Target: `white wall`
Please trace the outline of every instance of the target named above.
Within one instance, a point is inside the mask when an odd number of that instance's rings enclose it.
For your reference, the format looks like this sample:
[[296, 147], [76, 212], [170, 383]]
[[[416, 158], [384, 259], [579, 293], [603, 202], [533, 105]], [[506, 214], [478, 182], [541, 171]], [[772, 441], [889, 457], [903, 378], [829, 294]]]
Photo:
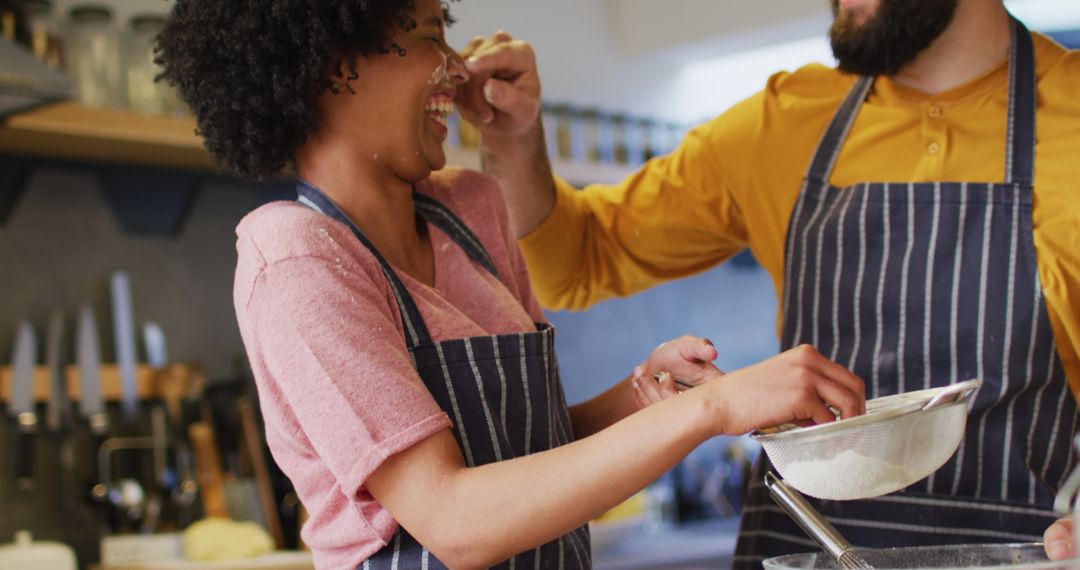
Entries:
[[[716, 114], [762, 87], [767, 76], [780, 69], [792, 70], [811, 61], [832, 63], [825, 36], [830, 18], [826, 0], [769, 0], [763, 3], [740, 0], [465, 0], [450, 2], [459, 23], [448, 32], [452, 45], [462, 45], [475, 35], [488, 35], [501, 28], [532, 44], [538, 55], [546, 100], [692, 123]], [[1033, 28], [1043, 30], [1075, 29], [1080, 26], [1080, 0], [1007, 0], [1010, 9]], [[166, 0], [103, 0], [114, 6], [121, 22], [140, 12], [165, 12], [169, 4]], [[81, 0], [56, 0], [60, 14]]]
[[606, 3], [594, 0], [548, 0], [531, 2], [508, 0], [463, 0], [451, 3], [451, 9], [458, 21], [448, 33], [452, 45], [462, 45], [475, 35], [487, 35], [501, 29], [530, 42], [537, 53], [545, 99], [634, 113], [652, 114], [664, 108], [669, 91], [678, 74], [677, 67], [667, 65], [664, 58], [647, 54], [633, 57], [623, 55], [618, 48]]

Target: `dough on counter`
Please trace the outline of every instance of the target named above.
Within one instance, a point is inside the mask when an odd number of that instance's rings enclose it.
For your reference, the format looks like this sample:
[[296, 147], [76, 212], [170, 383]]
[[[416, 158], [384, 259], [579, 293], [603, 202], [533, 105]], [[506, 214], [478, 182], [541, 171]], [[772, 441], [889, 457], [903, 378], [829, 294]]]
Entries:
[[222, 518], [208, 518], [193, 523], [183, 533], [182, 541], [185, 558], [194, 561], [220, 561], [252, 558], [268, 554], [274, 550], [274, 542], [268, 533], [258, 524], [251, 522], [240, 522]]

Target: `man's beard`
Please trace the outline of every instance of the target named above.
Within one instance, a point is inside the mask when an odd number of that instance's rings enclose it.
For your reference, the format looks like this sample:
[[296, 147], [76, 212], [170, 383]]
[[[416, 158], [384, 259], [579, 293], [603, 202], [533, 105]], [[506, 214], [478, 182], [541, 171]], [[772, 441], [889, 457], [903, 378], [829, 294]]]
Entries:
[[910, 63], [944, 32], [951, 22], [956, 10], [958, 0], [881, 0], [876, 12], [859, 25], [849, 13], [839, 14], [839, 0], [830, 0], [835, 18], [830, 33], [832, 49], [840, 70], [852, 74], [871, 76], [891, 76]]

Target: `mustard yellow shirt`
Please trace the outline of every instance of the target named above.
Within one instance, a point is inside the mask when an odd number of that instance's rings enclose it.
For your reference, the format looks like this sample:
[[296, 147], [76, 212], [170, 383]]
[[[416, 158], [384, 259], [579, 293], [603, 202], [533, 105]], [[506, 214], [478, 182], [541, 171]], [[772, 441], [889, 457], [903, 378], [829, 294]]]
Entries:
[[[765, 89], [691, 132], [670, 156], [653, 159], [619, 185], [592, 185], [580, 191], [558, 179], [555, 209], [541, 227], [520, 241], [538, 297], [546, 307], [580, 309], [613, 296], [625, 296], [659, 283], [701, 272], [721, 263], [747, 247], [772, 278], [778, 295], [782, 290], [785, 231], [805, 173], [821, 135], [854, 82], [855, 78], [817, 64], [772, 76]], [[841, 152], [830, 182], [841, 187], [862, 181], [1004, 181], [1008, 62], [964, 85], [932, 96], [879, 77]], [[1069, 51], [1043, 36], [1033, 33], [1037, 66], [1037, 145], [1032, 217], [1037, 264], [1060, 356], [1074, 393], [1080, 395], [1080, 84], [1080, 51]]]

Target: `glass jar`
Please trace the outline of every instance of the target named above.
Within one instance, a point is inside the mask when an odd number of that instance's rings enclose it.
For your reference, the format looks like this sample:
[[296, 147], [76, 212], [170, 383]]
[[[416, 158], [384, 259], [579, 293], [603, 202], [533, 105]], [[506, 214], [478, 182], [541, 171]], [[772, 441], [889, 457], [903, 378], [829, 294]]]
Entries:
[[168, 104], [165, 92], [167, 85], [155, 81], [155, 77], [160, 73], [160, 68], [154, 61], [154, 46], [157, 36], [163, 28], [165, 20], [163, 16], [154, 14], [142, 14], [132, 18], [125, 39], [124, 59], [126, 68], [126, 80], [128, 103], [132, 109], [149, 114], [162, 114], [166, 112]]
[[19, 0], [0, 0], [0, 33], [6, 41], [19, 44], [29, 48], [30, 44], [25, 8]]
[[551, 112], [554, 116], [555, 126], [553, 131], [557, 158], [564, 160], [571, 160], [573, 157], [573, 124], [574, 122], [571, 109], [566, 105], [557, 105], [552, 108]]
[[557, 110], [558, 106], [545, 102], [541, 102], [541, 123], [544, 134], [546, 153], [550, 160], [558, 157], [557, 132], [558, 117]]
[[62, 41], [62, 32], [60, 22], [53, 16], [53, 4], [51, 0], [22, 0], [27, 16], [27, 25], [29, 32], [31, 50], [36, 58], [51, 68], [59, 70], [64, 68]]
[[613, 160], [616, 164], [623, 165], [630, 164], [630, 157], [631, 135], [628, 118], [624, 115], [620, 114], [615, 114], [611, 119], [612, 146], [613, 150]]
[[119, 35], [113, 25], [112, 10], [106, 6], [95, 4], [76, 5], [69, 11], [70, 29], [70, 39], [67, 43], [68, 64], [77, 84], [80, 102], [92, 106], [123, 107], [125, 103], [120, 60]]
[[639, 144], [641, 145], [643, 161], [647, 161], [659, 155], [654, 134], [655, 124], [655, 120], [648, 118], [643, 118], [638, 121]]
[[597, 109], [585, 109], [581, 114], [583, 140], [584, 150], [582, 159], [591, 162], [601, 162], [601, 157], [602, 144], [601, 137], [601, 115]]

